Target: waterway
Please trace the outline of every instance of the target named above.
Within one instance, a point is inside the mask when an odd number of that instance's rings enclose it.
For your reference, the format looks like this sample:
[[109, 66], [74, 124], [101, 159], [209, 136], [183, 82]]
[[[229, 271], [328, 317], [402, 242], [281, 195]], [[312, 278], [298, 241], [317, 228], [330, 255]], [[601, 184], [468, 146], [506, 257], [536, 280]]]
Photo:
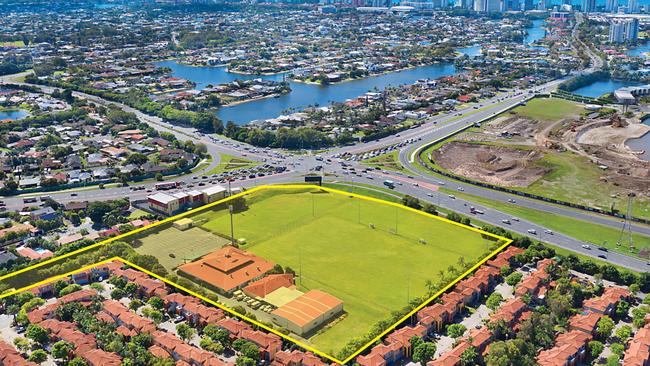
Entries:
[[646, 42], [646, 43], [640, 45], [634, 48], [630, 49], [627, 53], [629, 56], [644, 57], [648, 57], [643, 53], [650, 52], [650, 42]]
[[[215, 113], [223, 122], [232, 121], [238, 124], [244, 124], [254, 120], [274, 118], [285, 113], [295, 112], [311, 105], [326, 106], [333, 102], [342, 102], [346, 100], [355, 98], [369, 91], [381, 91], [387, 87], [413, 83], [419, 79], [434, 79], [455, 74], [456, 70], [452, 63], [444, 63], [404, 70], [396, 72], [383, 74], [362, 79], [328, 85], [318, 85], [289, 81], [292, 91], [276, 98], [267, 98], [221, 108]], [[216, 85], [233, 81], [237, 79], [251, 79], [260, 78], [270, 80], [281, 81], [285, 76], [281, 74], [271, 75], [244, 75], [227, 72], [226, 67], [197, 67], [182, 65], [174, 61], [163, 61], [157, 65], [172, 68], [173, 75], [196, 82], [199, 90], [210, 84]]]
[[0, 120], [16, 120], [24, 118], [28, 116], [29, 114], [27, 111], [23, 110], [7, 110], [1, 111], [0, 109]]
[[[215, 113], [223, 122], [232, 121], [237, 124], [245, 124], [251, 121], [274, 118], [282, 114], [295, 112], [309, 106], [326, 106], [333, 102], [341, 102], [358, 97], [369, 91], [380, 91], [388, 87], [414, 83], [420, 79], [434, 79], [455, 74], [456, 69], [453, 63], [441, 63], [373, 76], [363, 79], [328, 85], [317, 85], [289, 81], [292, 91], [276, 98], [266, 98], [221, 108]], [[285, 74], [265, 75], [247, 75], [231, 73], [224, 67], [197, 67], [184, 65], [172, 60], [157, 63], [158, 66], [169, 67], [172, 71], [173, 76], [180, 77], [195, 82], [197, 89], [202, 89], [208, 86], [231, 82], [237, 79], [252, 79], [261, 78], [266, 80], [281, 81], [285, 78]], [[528, 45], [544, 37], [545, 31], [543, 27], [544, 21], [536, 20], [531, 28], [527, 29], [528, 34], [524, 41]], [[471, 56], [477, 55], [480, 51], [480, 46], [457, 49], [462, 53], [466, 52]]]
[[583, 96], [595, 98], [602, 96], [604, 94], [612, 92], [618, 89], [623, 87], [630, 86], [643, 85], [644, 83], [637, 82], [631, 81], [623, 81], [608, 79], [610, 80], [597, 81], [591, 84], [577, 89], [572, 92]]

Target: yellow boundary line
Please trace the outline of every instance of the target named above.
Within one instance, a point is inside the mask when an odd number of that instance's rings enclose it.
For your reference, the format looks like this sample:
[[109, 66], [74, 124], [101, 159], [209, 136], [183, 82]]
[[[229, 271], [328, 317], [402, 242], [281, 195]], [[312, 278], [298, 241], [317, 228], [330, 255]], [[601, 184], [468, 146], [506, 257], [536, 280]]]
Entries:
[[165, 219], [148, 226], [131, 231], [57, 257], [53, 258], [5, 275], [0, 276], [0, 281], [63, 259], [84, 252], [129, 236], [204, 210], [240, 197], [254, 193], [261, 190], [277, 190], [316, 189], [400, 208], [431, 218], [439, 220], [495, 239], [504, 241], [505, 243], [482, 259], [425, 301], [345, 359], [340, 360], [294, 338], [278, 331], [212, 300], [118, 256], [113, 257], [75, 270], [40, 281], [28, 286], [1, 294], [0, 299], [8, 297], [44, 284], [59, 280], [112, 261], [121, 261], [127, 265], [162, 281], [171, 286], [183, 291], [267, 331], [277, 335], [317, 355], [339, 364], [343, 365], [349, 362], [422, 309], [470, 274], [487, 261], [511, 244], [512, 240], [469, 226], [396, 203], [326, 187], [313, 185], [266, 185], [256, 187], [238, 194], [226, 198]]

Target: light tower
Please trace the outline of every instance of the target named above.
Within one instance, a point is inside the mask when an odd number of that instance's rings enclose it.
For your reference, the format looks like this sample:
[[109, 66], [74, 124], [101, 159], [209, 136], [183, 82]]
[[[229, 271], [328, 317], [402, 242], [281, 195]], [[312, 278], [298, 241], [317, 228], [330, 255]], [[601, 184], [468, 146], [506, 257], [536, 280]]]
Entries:
[[632, 234], [632, 208], [633, 200], [636, 195], [634, 192], [630, 192], [628, 195], [627, 211], [625, 217], [617, 243], [617, 247], [618, 246], [622, 245], [627, 235], [627, 242], [629, 246], [630, 251], [634, 250], [634, 246]]

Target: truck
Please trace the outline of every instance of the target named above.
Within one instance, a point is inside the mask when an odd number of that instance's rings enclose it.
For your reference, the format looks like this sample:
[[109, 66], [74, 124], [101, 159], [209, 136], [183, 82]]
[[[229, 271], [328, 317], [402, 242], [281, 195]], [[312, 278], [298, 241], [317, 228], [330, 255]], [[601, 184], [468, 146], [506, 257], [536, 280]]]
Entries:
[[383, 186], [384, 185], [389, 188], [392, 189], [396, 188], [395, 187], [395, 183], [391, 180], [386, 180], [383, 182]]

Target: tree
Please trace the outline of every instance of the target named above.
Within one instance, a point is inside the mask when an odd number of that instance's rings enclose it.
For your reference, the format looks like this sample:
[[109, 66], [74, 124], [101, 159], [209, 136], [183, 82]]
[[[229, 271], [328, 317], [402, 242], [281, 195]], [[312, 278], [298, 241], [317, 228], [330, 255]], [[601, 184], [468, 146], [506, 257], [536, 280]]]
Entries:
[[223, 353], [225, 347], [218, 342], [216, 342], [212, 341], [209, 337], [202, 337], [200, 341], [200, 347], [206, 350], [214, 353], [219, 354]]
[[624, 325], [620, 327], [615, 331], [616, 336], [619, 340], [624, 342], [625, 341], [632, 335], [632, 328], [628, 325]]
[[236, 366], [254, 366], [257, 364], [255, 360], [251, 358], [245, 356], [241, 356], [236, 358]]
[[69, 357], [70, 353], [74, 348], [71, 344], [65, 341], [59, 341], [55, 343], [54, 343], [52, 347], [52, 352], [51, 350], [52, 356], [56, 359], [65, 360]]
[[418, 362], [423, 366], [433, 359], [436, 351], [436, 345], [431, 342], [420, 342], [413, 350], [413, 361]]
[[40, 326], [35, 324], [30, 324], [26, 330], [25, 336], [35, 342], [41, 344], [43, 344], [47, 342], [49, 338], [49, 334], [47, 330]]
[[521, 280], [523, 276], [520, 272], [514, 272], [512, 273], [506, 277], [505, 281], [508, 285], [513, 286], [517, 285]]
[[619, 357], [623, 357], [625, 351], [625, 347], [623, 344], [619, 343], [612, 343], [610, 346], [610, 350], [615, 354], [619, 356]]
[[521, 325], [520, 330], [517, 334], [517, 338], [521, 339], [527, 343], [535, 346], [538, 348], [550, 348], [555, 342], [554, 338], [555, 334], [554, 324], [550, 315], [534, 312], [529, 319], [522, 322]]
[[537, 351], [524, 341], [519, 339], [514, 340], [493, 342], [490, 346], [489, 352], [485, 359], [486, 365], [489, 366], [532, 366], [536, 365], [535, 358], [535, 352]]
[[63, 296], [80, 290], [83, 288], [78, 284], [72, 284], [67, 286], [60, 291], [58, 297]]
[[602, 342], [595, 340], [588, 342], [588, 347], [590, 352], [591, 358], [594, 359], [598, 358], [603, 351], [604, 350], [604, 346]]
[[150, 305], [155, 309], [158, 310], [162, 310], [164, 307], [164, 302], [161, 298], [156, 296], [153, 296], [146, 302]]
[[462, 336], [465, 332], [467, 329], [464, 325], [460, 324], [452, 324], [448, 326], [447, 327], [447, 335], [453, 338], [458, 338]]
[[418, 209], [418, 210], [422, 208], [422, 206], [419, 200], [419, 199], [416, 198], [409, 195], [405, 195], [402, 199], [402, 204], [405, 206], [413, 208]]
[[148, 160], [147, 156], [141, 153], [131, 153], [127, 158], [125, 162], [125, 164], [132, 164], [138, 166], [145, 164]]
[[477, 364], [478, 357], [478, 353], [474, 347], [471, 346], [468, 348], [461, 354], [460, 359], [461, 366], [473, 366]]
[[137, 292], [139, 287], [136, 283], [130, 282], [125, 285], [124, 290], [128, 296], [134, 296]]
[[499, 293], [497, 292], [493, 292], [488, 298], [486, 301], [486, 305], [489, 309], [494, 310], [496, 310], [499, 306], [503, 300], [503, 296]]
[[622, 301], [619, 301], [616, 307], [615, 314], [618, 319], [621, 319], [627, 317], [630, 307], [630, 303], [624, 300], [620, 300]]
[[180, 338], [186, 341], [193, 337], [195, 333], [195, 330], [188, 325], [184, 323], [183, 323], [176, 325], [176, 330]]
[[118, 288], [115, 288], [111, 293], [111, 299], [116, 300], [118, 300], [125, 297], [126, 296], [126, 292], [122, 289]]
[[220, 343], [225, 346], [229, 346], [229, 341], [230, 339], [228, 331], [220, 327], [211, 324], [204, 327], [203, 332], [204, 334], [214, 341]]
[[30, 342], [26, 338], [20, 337], [16, 337], [13, 342], [17, 349], [22, 352], [27, 352], [30, 348]]
[[597, 322], [596, 334], [601, 340], [605, 340], [610, 337], [615, 326], [615, 324], [612, 319], [608, 316], [604, 316]]
[[619, 366], [620, 364], [620, 358], [618, 355], [614, 354], [615, 355], [610, 355], [607, 359], [605, 365], [608, 366]]
[[68, 366], [87, 366], [87, 364], [85, 360], [79, 357], [76, 357], [69, 362], [68, 361]]
[[41, 349], [37, 349], [32, 352], [28, 359], [29, 361], [34, 362], [39, 364], [43, 362], [47, 359], [48, 355], [45, 351]]
[[161, 173], [157, 173], [155, 176], [156, 181], [163, 181], [164, 178], [162, 174]]

